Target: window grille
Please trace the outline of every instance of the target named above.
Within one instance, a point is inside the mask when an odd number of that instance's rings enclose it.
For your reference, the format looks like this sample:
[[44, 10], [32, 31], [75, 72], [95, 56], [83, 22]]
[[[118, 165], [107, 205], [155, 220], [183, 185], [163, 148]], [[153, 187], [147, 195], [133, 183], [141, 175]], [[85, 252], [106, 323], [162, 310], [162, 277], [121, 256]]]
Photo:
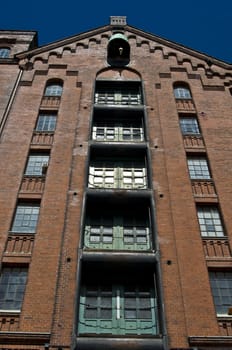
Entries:
[[79, 333], [83, 334], [87, 333], [92, 334], [101, 334], [124, 335], [128, 334], [141, 335], [154, 335], [158, 334], [158, 322], [157, 301], [154, 290], [151, 286], [143, 285], [115, 285], [105, 284], [103, 285], [87, 285], [82, 287], [81, 291], [80, 306]]
[[102, 105], [123, 105], [127, 106], [129, 105], [134, 106], [142, 104], [142, 97], [140, 85], [136, 83], [126, 83], [122, 84], [118, 83], [104, 82], [106, 83], [99, 83], [96, 85], [95, 98], [95, 104]]
[[213, 207], [206, 207], [202, 206], [197, 208], [198, 218], [202, 237], [221, 237], [225, 236], [221, 220], [220, 215], [217, 208]]
[[101, 123], [99, 122], [94, 124], [92, 134], [92, 139], [98, 141], [106, 141], [111, 142], [115, 141], [128, 142], [134, 142], [143, 141], [144, 139], [144, 131], [142, 126], [141, 123], [134, 121], [121, 123], [115, 122], [107, 121]]
[[53, 83], [55, 84], [51, 83], [53, 84], [48, 84], [46, 87], [44, 95], [47, 96], [61, 96], [62, 94], [63, 88], [61, 84], [57, 84]]
[[33, 154], [29, 155], [29, 156], [25, 172], [25, 175], [30, 176], [42, 176], [43, 174], [43, 170], [46, 165], [47, 168], [49, 160], [49, 155], [41, 153], [42, 154]]
[[176, 99], [190, 99], [192, 98], [191, 95], [189, 88], [180, 86], [181, 87], [175, 87], [174, 90], [174, 95]]
[[231, 308], [232, 302], [232, 272], [228, 271], [220, 271], [214, 272], [216, 271], [210, 271], [209, 274], [211, 287], [215, 306], [216, 311], [217, 315], [222, 316], [228, 316], [228, 309]]
[[186, 117], [188, 118], [181, 117], [180, 120], [180, 125], [183, 136], [184, 135], [192, 134], [193, 135], [200, 135], [200, 132], [198, 124], [197, 119], [193, 117]]
[[24, 295], [25, 288], [27, 279], [27, 268], [11, 267], [3, 267], [0, 277], [0, 310], [11, 310], [20, 311]]
[[207, 162], [207, 161], [205, 158], [201, 157], [197, 158], [196, 157], [192, 158], [188, 158], [187, 160], [190, 177], [192, 179], [210, 179], [211, 177]]
[[10, 49], [8, 48], [0, 48], [0, 58], [9, 58], [10, 53]]
[[57, 119], [56, 115], [52, 114], [40, 114], [38, 118], [37, 124], [36, 127], [36, 131], [46, 132], [49, 131], [54, 131], [56, 126], [56, 119]]
[[149, 222], [146, 214], [126, 215], [116, 215], [112, 213], [106, 213], [104, 214], [99, 214], [88, 216], [86, 220], [84, 236], [85, 248], [90, 249], [135, 250], [151, 250], [151, 232]]
[[13, 222], [11, 231], [13, 232], [20, 233], [35, 233], [36, 231], [37, 223], [39, 215], [39, 211], [40, 209], [39, 205], [22, 203], [17, 206]]

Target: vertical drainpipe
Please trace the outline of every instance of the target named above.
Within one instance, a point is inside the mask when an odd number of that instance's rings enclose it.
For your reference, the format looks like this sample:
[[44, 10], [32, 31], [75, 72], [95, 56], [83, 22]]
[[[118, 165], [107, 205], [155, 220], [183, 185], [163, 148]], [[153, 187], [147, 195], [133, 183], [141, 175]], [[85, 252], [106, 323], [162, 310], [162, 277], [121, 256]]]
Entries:
[[2, 118], [0, 124], [0, 140], [2, 135], [2, 134], [10, 111], [13, 104], [14, 100], [19, 84], [20, 81], [23, 73], [23, 69], [20, 68], [15, 83], [11, 92], [10, 97], [9, 99], [6, 107]]

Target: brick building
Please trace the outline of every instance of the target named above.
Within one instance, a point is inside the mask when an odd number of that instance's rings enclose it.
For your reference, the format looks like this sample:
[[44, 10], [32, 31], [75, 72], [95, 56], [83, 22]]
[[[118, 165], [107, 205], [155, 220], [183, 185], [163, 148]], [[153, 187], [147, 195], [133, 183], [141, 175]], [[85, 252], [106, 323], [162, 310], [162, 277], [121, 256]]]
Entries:
[[183, 349], [232, 349], [232, 258], [231, 253], [232, 225], [231, 216], [232, 188], [231, 184], [232, 172], [232, 65], [127, 25], [125, 17], [110, 17], [110, 24], [38, 48], [36, 32], [14, 31], [0, 31], [0, 225], [1, 229], [0, 242], [1, 270], [0, 283], [0, 349], [24, 350], [65, 349], [87, 350], [110, 349], [166, 350]]

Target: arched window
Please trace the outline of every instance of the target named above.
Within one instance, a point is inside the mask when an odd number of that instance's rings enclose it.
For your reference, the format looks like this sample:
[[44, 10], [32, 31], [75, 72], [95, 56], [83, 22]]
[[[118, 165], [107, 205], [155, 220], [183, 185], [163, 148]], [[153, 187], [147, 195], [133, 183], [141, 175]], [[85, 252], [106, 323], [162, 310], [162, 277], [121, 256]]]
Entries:
[[10, 50], [9, 48], [3, 47], [1, 48], [0, 49], [0, 58], [9, 58]]
[[62, 94], [63, 89], [63, 85], [62, 81], [58, 80], [60, 81], [54, 81], [48, 82], [45, 89], [44, 96], [61, 96]]
[[175, 84], [174, 87], [174, 93], [175, 99], [192, 99], [191, 93], [189, 87], [188, 88], [187, 84], [183, 84], [179, 83], [181, 84]]

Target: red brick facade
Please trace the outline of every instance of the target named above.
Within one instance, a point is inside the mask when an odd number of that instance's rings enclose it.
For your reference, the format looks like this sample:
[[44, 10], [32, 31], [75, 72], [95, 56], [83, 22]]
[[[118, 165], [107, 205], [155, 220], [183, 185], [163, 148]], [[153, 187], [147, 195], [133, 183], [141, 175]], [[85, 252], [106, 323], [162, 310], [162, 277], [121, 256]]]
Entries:
[[[209, 271], [232, 272], [231, 243], [232, 235], [231, 204], [232, 200], [231, 171], [232, 126], [231, 65], [222, 62], [129, 26], [123, 22], [117, 25], [112, 24], [39, 48], [35, 48], [34, 33], [0, 32], [2, 47], [10, 46], [12, 54], [9, 58], [0, 59], [0, 75], [1, 79], [0, 104], [1, 119], [0, 132], [0, 221], [1, 225], [0, 252], [2, 267], [28, 266], [28, 276], [21, 311], [0, 310], [0, 348], [17, 350], [68, 349], [96, 349], [101, 347], [115, 349], [137, 347], [143, 349], [230, 349], [232, 345], [232, 318], [228, 315], [217, 315], [209, 280]], [[146, 135], [142, 146], [125, 151], [122, 141], [118, 146], [108, 144], [107, 154], [120, 155], [128, 152], [146, 155], [149, 187], [142, 194], [127, 190], [116, 191], [92, 190], [88, 188], [88, 169], [90, 160], [102, 152], [103, 147], [94, 145], [91, 135], [91, 126], [98, 110], [93, 106], [96, 82], [104, 81], [120, 83], [140, 82], [144, 99], [142, 109], [126, 113], [142, 113]], [[130, 265], [132, 271], [148, 270], [155, 271], [158, 294], [159, 332], [155, 336], [134, 334], [113, 336], [81, 336], [78, 332], [80, 294], [82, 279], [87, 280], [92, 266], [104, 263], [110, 271], [111, 262], [119, 274]], [[121, 198], [125, 207], [134, 205], [137, 200], [150, 206], [152, 220], [153, 250], [144, 252], [132, 251], [86, 252], [83, 243], [85, 221], [90, 207], [100, 210], [101, 205], [111, 206], [111, 195], [120, 208]], [[12, 232], [12, 225], [17, 205], [22, 203], [40, 205], [39, 217], [35, 233]], [[219, 209], [225, 233], [223, 237], [202, 237], [197, 216], [197, 208], [212, 207]], [[130, 48], [130, 62], [125, 66], [110, 66], [107, 62], [107, 49], [110, 37], [117, 32], [123, 33], [128, 40]], [[50, 155], [47, 173], [40, 176], [25, 176], [25, 169], [29, 155], [37, 153]], [[207, 159], [211, 175], [211, 179], [190, 179], [187, 163], [187, 157], [202, 157]], [[56, 114], [57, 121], [55, 130], [47, 132], [36, 130], [38, 114]], [[196, 118], [201, 132], [197, 135], [181, 134], [180, 118]], [[48, 81], [62, 82], [63, 89], [61, 97], [46, 97], [44, 91]], [[188, 88], [191, 93], [191, 99], [175, 98], [173, 90], [177, 83]], [[27, 46], [17, 48], [17, 40], [23, 34]], [[108, 111], [108, 118], [117, 114], [113, 109]]]

